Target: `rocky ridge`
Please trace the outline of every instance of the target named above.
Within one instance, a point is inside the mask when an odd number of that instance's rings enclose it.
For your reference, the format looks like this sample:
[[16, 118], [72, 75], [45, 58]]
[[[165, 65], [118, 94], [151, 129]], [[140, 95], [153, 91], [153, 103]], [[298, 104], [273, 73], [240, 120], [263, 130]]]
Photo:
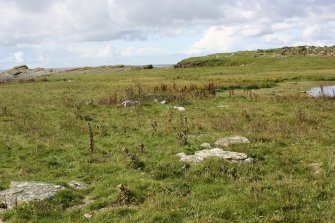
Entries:
[[122, 65], [108, 66], [90, 67], [85, 67], [75, 68], [60, 70], [40, 68], [33, 69], [29, 69], [27, 65], [20, 65], [13, 68], [0, 73], [0, 82], [9, 82], [19, 80], [30, 79], [35, 78], [41, 76], [51, 75], [55, 75], [74, 74], [72, 75], [89, 74], [103, 73], [114, 72], [123, 72], [135, 70], [150, 69], [155, 68], [151, 65], [138, 66]]

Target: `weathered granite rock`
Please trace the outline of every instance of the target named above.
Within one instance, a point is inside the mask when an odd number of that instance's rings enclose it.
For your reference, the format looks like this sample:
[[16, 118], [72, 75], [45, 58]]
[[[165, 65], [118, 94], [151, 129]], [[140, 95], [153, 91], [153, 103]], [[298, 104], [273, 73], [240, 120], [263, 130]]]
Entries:
[[232, 136], [234, 137], [230, 137], [222, 138], [218, 140], [214, 143], [214, 145], [221, 148], [223, 147], [227, 147], [232, 144], [243, 144], [250, 143], [250, 142], [247, 138], [240, 136]]
[[84, 183], [76, 181], [70, 181], [68, 185], [74, 189], [79, 190], [85, 190], [87, 187], [88, 186]]
[[18, 204], [27, 203], [34, 201], [38, 201], [52, 198], [60, 190], [64, 189], [64, 187], [58, 185], [46, 183], [38, 182], [11, 182], [9, 189], [0, 192], [0, 205], [5, 209], [11, 209], [15, 208]]
[[28, 70], [28, 66], [26, 65], [21, 65], [19, 66], [13, 67], [13, 68], [7, 71], [6, 72], [11, 75], [15, 76], [27, 71]]
[[210, 149], [198, 151], [193, 155], [187, 155], [184, 153], [179, 153], [176, 155], [180, 157], [180, 161], [183, 161], [189, 163], [199, 163], [203, 161], [205, 159], [211, 157], [216, 157], [224, 159], [233, 162], [249, 163], [253, 162], [253, 159], [247, 156], [247, 154], [234, 152], [230, 151], [225, 151], [219, 148], [213, 148], [215, 149]]

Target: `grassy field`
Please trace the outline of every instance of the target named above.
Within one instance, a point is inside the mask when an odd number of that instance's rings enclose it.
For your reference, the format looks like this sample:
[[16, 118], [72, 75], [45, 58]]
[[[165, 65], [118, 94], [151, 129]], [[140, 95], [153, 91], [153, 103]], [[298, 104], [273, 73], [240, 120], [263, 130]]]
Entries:
[[[68, 75], [41, 77], [32, 83], [16, 83], [0, 85], [0, 189], [6, 189], [11, 181], [40, 181], [66, 185], [71, 179], [88, 183], [88, 190], [78, 191], [69, 188], [59, 194], [52, 200], [23, 205], [0, 215], [0, 219], [10, 222], [216, 222], [333, 222], [335, 217], [335, 99], [314, 99], [301, 92], [320, 85], [335, 85], [335, 57], [318, 56], [312, 57], [294, 55], [285, 57], [247, 56], [229, 56], [229, 63], [210, 62], [200, 67], [181, 69], [156, 69], [102, 74]], [[233, 145], [229, 150], [246, 153], [257, 160], [254, 164], [238, 164], [216, 159], [209, 159], [200, 164], [187, 166], [175, 155], [180, 152], [192, 153], [198, 150], [203, 142], [212, 143], [221, 137], [239, 135], [247, 137], [252, 143], [245, 145]], [[118, 184], [124, 184], [130, 191], [125, 204], [116, 203], [120, 195]], [[125, 99], [139, 100], [139, 105], [131, 107], [117, 106]], [[89, 143], [88, 122], [92, 127], [95, 148], [90, 151]], [[178, 113], [172, 106], [183, 106], [187, 111]], [[126, 146], [134, 157], [125, 156], [123, 150]], [[82, 208], [74, 208], [90, 199], [90, 204]], [[215, 93], [206, 87], [212, 83], [215, 87]], [[83, 218], [85, 213], [93, 213], [90, 219]], [[187, 138], [175, 137], [181, 133], [186, 133]], [[153, 101], [168, 100], [165, 105]], [[139, 149], [141, 142], [144, 146], [143, 155]]]

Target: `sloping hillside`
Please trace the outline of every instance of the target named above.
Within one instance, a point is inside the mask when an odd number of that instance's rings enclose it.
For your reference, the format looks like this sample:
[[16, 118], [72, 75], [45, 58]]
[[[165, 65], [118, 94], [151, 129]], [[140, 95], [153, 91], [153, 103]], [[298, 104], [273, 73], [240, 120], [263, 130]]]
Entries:
[[242, 51], [234, 53], [223, 53], [208, 55], [209, 56], [187, 58], [181, 61], [175, 65], [175, 68], [207, 67], [210, 66], [243, 66], [254, 63], [266, 63], [266, 64], [272, 60], [274, 61], [280, 58], [293, 57], [335, 57], [335, 46], [327, 47], [303, 46], [298, 47], [285, 47], [281, 48], [264, 50], [248, 51]]

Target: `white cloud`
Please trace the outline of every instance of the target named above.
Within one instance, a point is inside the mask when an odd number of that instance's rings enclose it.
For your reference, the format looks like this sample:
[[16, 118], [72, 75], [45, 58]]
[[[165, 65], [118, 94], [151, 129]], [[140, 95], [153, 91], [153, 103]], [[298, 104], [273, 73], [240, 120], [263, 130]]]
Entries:
[[11, 58], [13, 62], [18, 63], [22, 63], [24, 60], [24, 53], [21, 51], [19, 51], [14, 53], [9, 57]]
[[136, 57], [152, 55], [163, 55], [166, 53], [165, 50], [164, 50], [160, 48], [140, 48], [132, 47], [128, 47], [126, 48], [121, 50], [120, 55], [124, 57]]
[[271, 35], [266, 35], [262, 38], [264, 39], [266, 43], [271, 43], [275, 42], [280, 44], [283, 45], [288, 45], [292, 40], [292, 36], [291, 36], [287, 34], [269, 34]]
[[236, 33], [236, 28], [232, 27], [218, 26], [213, 26], [215, 27], [210, 27], [205, 33], [201, 39], [193, 44], [187, 52], [189, 54], [197, 54], [206, 52], [211, 53], [216, 52], [227, 51], [231, 50], [232, 46], [232, 45], [237, 39], [238, 38], [233, 35]]
[[72, 47], [71, 46], [68, 50], [69, 52], [75, 54], [79, 57], [88, 58], [106, 58], [114, 56], [115, 52], [115, 49], [110, 42], [102, 45], [90, 45], [82, 46], [84, 45]]
[[[14, 63], [14, 53], [20, 51], [24, 54], [22, 58], [28, 63], [35, 64], [44, 62], [56, 66], [65, 66], [71, 62], [75, 67], [77, 63], [91, 62], [95, 64], [112, 61], [121, 58], [148, 56], [156, 58], [166, 56], [170, 50], [177, 54], [185, 52], [192, 54], [219, 52], [255, 48], [268, 48], [282, 44], [287, 45], [301, 43], [334, 45], [335, 27], [335, 0], [274, 0], [270, 1], [262, 0], [233, 0], [161, 0], [157, 1], [151, 0], [42, 0], [0, 0], [0, 61], [8, 61], [0, 64], [7, 67]], [[163, 46], [151, 45], [155, 40], [174, 39], [181, 40], [178, 44]], [[119, 41], [128, 41], [122, 46], [115, 45]], [[12, 53], [11, 60], [6, 57]]]

